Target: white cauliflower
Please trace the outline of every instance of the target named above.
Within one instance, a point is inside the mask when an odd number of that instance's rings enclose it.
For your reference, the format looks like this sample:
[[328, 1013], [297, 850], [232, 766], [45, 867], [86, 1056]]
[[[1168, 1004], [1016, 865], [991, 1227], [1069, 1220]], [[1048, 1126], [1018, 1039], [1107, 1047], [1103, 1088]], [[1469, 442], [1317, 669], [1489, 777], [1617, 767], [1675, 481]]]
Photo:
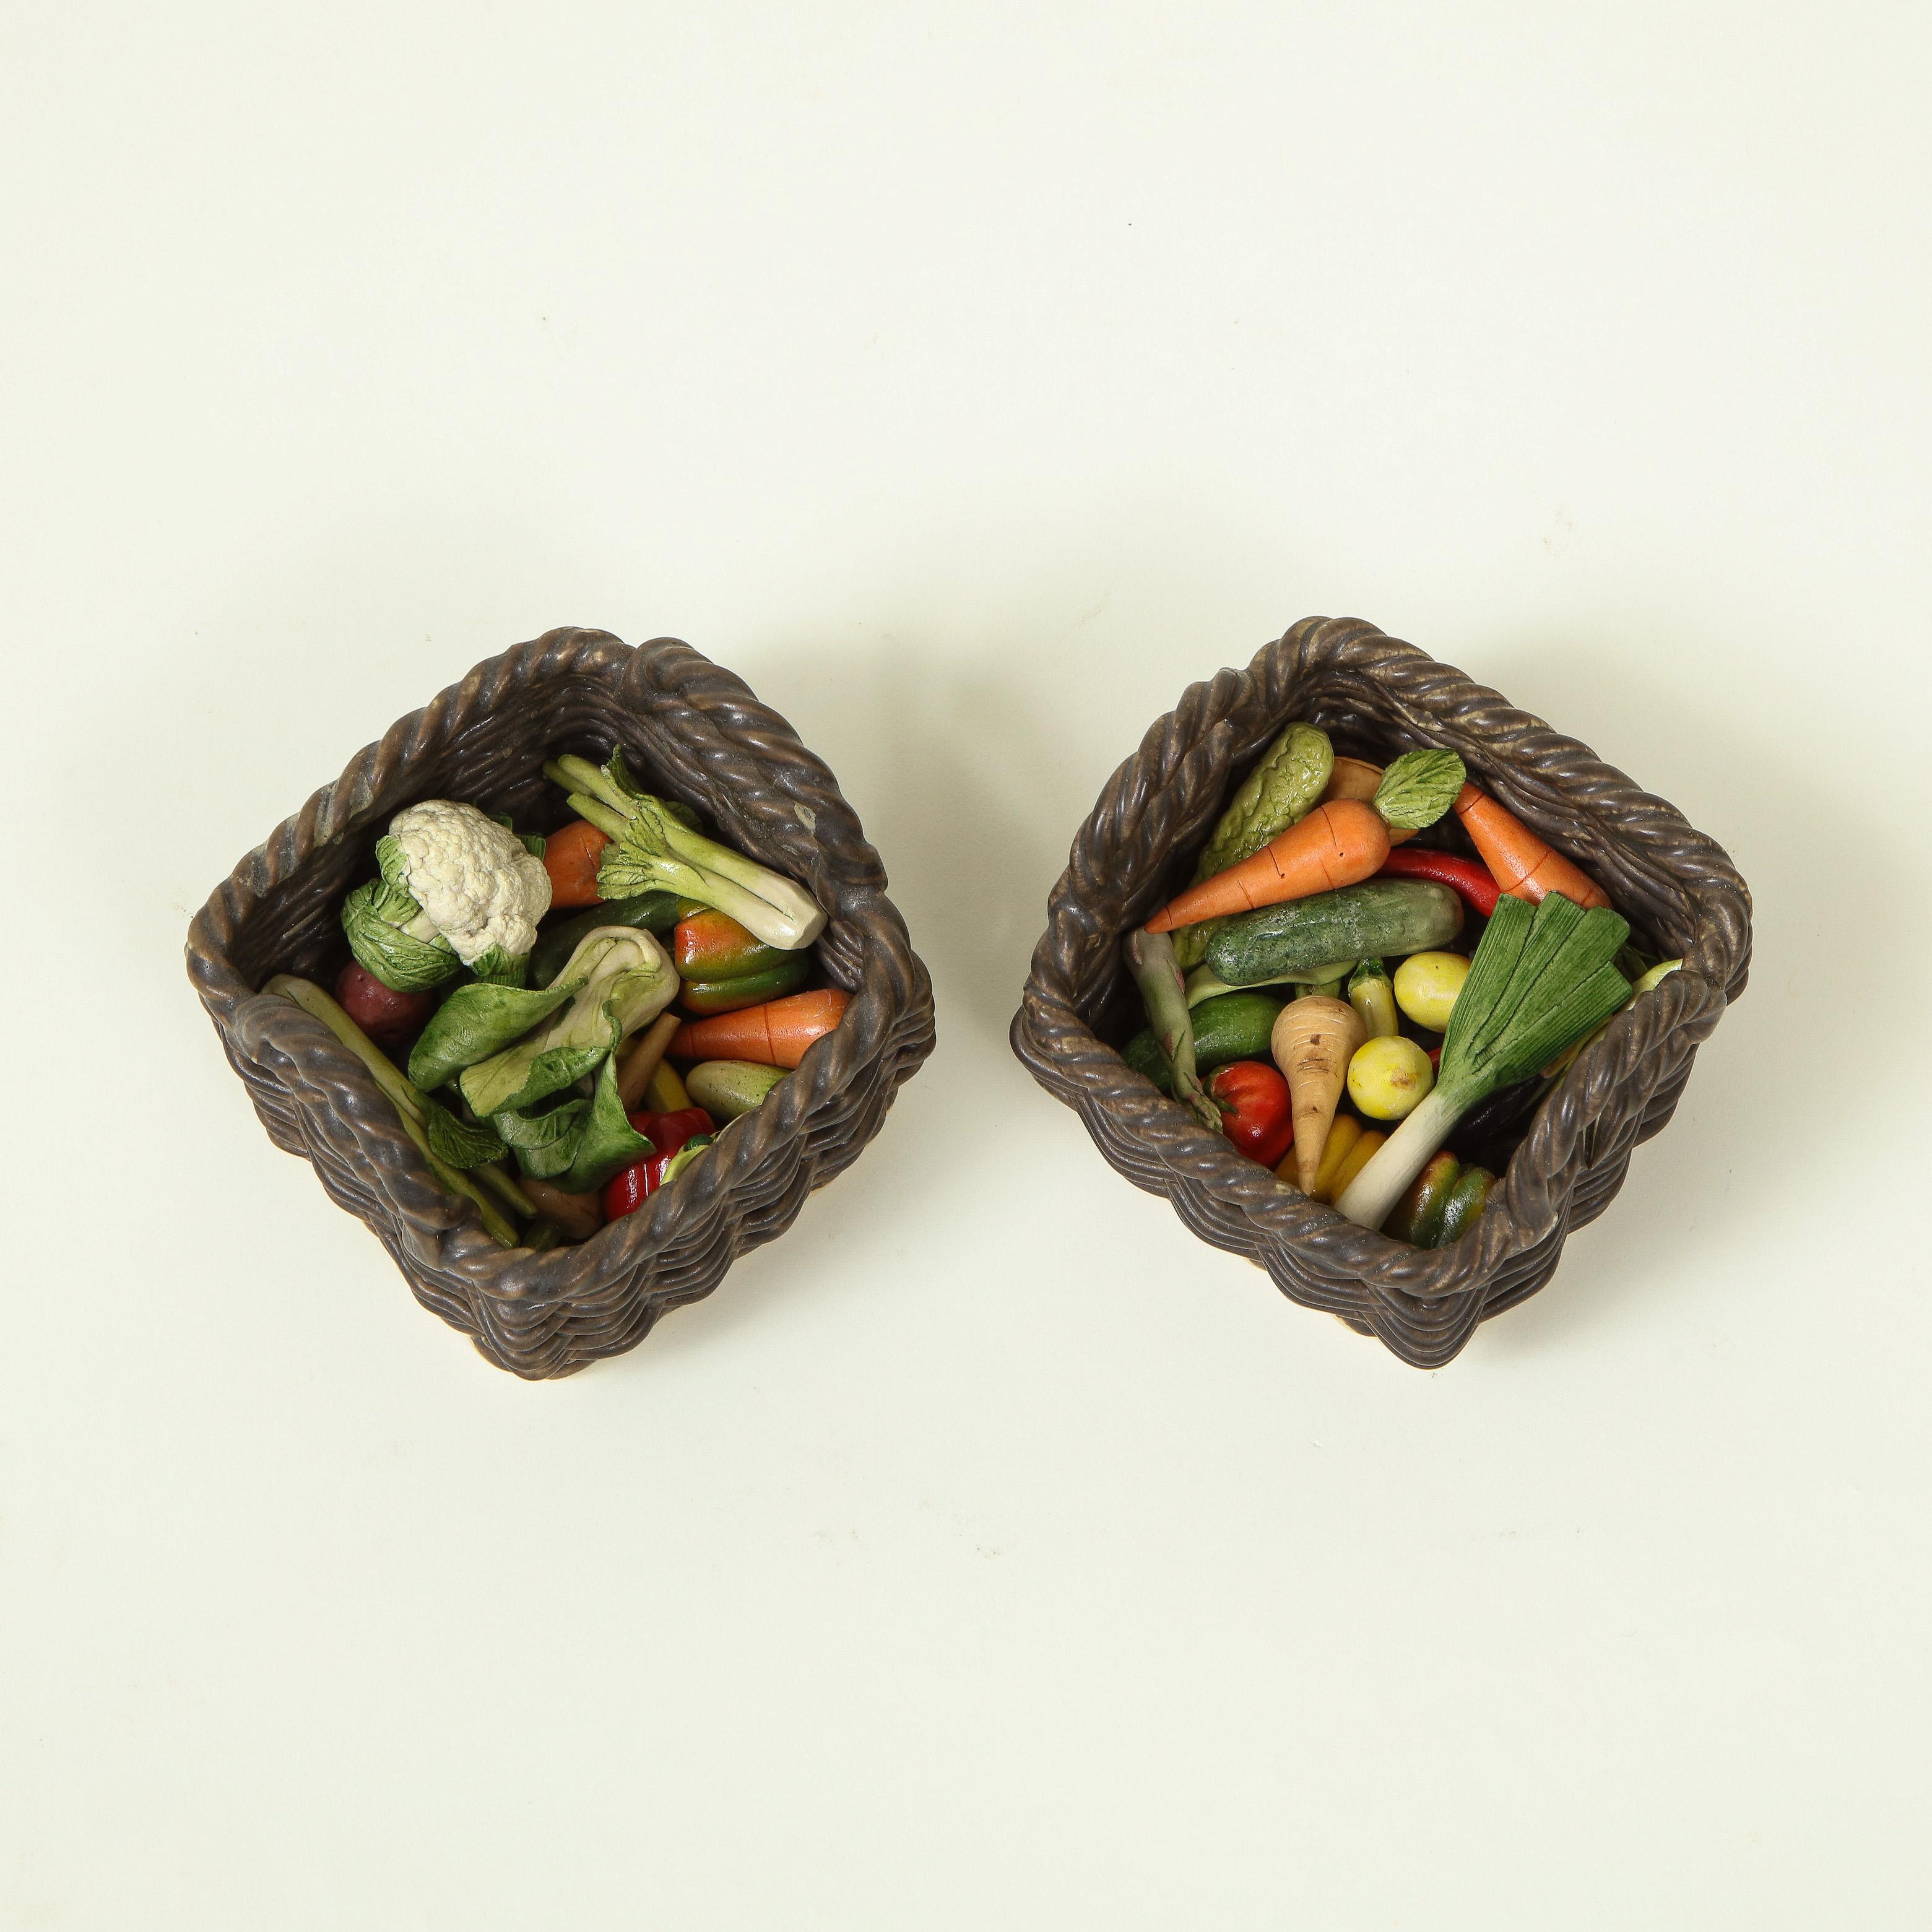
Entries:
[[466, 966], [499, 947], [512, 961], [524, 958], [535, 945], [536, 923], [549, 908], [552, 888], [544, 866], [512, 832], [471, 805], [446, 800], [428, 800], [404, 808], [392, 820], [388, 831], [399, 854], [395, 879], [418, 903], [421, 914], [402, 929], [426, 942], [442, 938]]

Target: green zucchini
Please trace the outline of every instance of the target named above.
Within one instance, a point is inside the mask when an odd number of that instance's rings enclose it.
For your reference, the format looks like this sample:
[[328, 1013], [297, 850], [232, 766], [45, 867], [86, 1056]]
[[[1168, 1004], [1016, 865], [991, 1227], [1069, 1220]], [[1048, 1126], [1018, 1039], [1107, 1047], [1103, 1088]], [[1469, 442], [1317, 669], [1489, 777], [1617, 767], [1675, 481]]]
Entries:
[[652, 891], [628, 898], [602, 902], [544, 932], [538, 938], [530, 958], [529, 986], [538, 990], [549, 986], [584, 935], [602, 927], [628, 927], [661, 934], [670, 932], [680, 916], [680, 907], [686, 902], [666, 892]]
[[[1197, 1070], [1204, 1071], [1239, 1060], [1268, 1060], [1270, 1034], [1283, 1002], [1264, 992], [1236, 991], [1208, 999], [1192, 1010], [1192, 1017]], [[1122, 1058], [1165, 1091], [1170, 1090], [1171, 1068], [1150, 1028], [1136, 1035], [1123, 1051]]]
[[1460, 932], [1463, 916], [1462, 902], [1455, 892], [1433, 881], [1377, 878], [1336, 890], [1310, 896], [1230, 918], [1212, 935], [1207, 949], [1207, 963], [1217, 976], [1234, 986], [1250, 986], [1338, 961], [1397, 956], [1441, 947]]

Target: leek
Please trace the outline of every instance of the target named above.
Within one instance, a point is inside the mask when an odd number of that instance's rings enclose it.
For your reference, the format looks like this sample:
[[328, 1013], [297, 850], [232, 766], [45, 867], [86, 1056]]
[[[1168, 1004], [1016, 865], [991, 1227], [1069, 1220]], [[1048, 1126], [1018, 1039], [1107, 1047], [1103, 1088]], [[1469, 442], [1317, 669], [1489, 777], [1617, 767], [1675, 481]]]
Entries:
[[626, 898], [652, 890], [670, 892], [724, 912], [770, 946], [794, 952], [809, 946], [824, 929], [826, 915], [814, 899], [795, 883], [694, 830], [679, 816], [682, 808], [641, 790], [628, 772], [620, 752], [600, 768], [581, 758], [566, 755], [544, 765], [544, 774], [568, 791], [571, 809], [612, 838], [598, 870], [598, 889], [606, 899]]
[[1536, 907], [1507, 895], [1498, 902], [1449, 1021], [1436, 1085], [1366, 1164], [1334, 1204], [1346, 1218], [1376, 1229], [1466, 1112], [1494, 1091], [1530, 1076], [1616, 1012], [1630, 996], [1630, 985], [1612, 963], [1628, 936], [1628, 922], [1606, 908], [1586, 910], [1561, 894], [1550, 892]]

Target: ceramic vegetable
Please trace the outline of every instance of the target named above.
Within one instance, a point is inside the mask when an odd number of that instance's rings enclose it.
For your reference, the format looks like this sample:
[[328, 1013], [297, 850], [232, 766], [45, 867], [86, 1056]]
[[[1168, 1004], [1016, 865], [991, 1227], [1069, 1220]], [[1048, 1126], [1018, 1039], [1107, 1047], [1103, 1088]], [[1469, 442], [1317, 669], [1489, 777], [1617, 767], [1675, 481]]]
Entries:
[[1482, 864], [1425, 847], [1392, 850], [1382, 866], [1379, 877], [1432, 880], [1454, 890], [1470, 910], [1485, 917], [1492, 912], [1501, 890], [1493, 874]]
[[[1273, 1027], [1283, 1003], [1270, 992], [1244, 989], [1210, 998], [1190, 1010], [1196, 1071], [1204, 1071], [1235, 1060], [1260, 1058], [1268, 1054]], [[1136, 1036], [1123, 1050], [1123, 1058], [1168, 1094], [1172, 1093], [1172, 1065], [1150, 1028]]]
[[1600, 886], [1508, 810], [1472, 784], [1464, 784], [1455, 801], [1456, 813], [1503, 892], [1535, 904], [1551, 892], [1558, 892], [1585, 908], [1607, 908], [1610, 898]]
[[723, 982], [766, 972], [772, 968], [797, 963], [797, 953], [766, 944], [737, 920], [715, 909], [702, 908], [680, 919], [673, 931], [670, 951], [678, 972], [684, 980], [702, 982]]
[[335, 982], [334, 997], [346, 1013], [377, 1044], [386, 1046], [399, 1044], [418, 1031], [435, 1010], [436, 1002], [434, 992], [406, 992], [389, 987], [353, 958], [344, 964]]
[[1219, 1069], [1208, 1081], [1208, 1095], [1221, 1112], [1221, 1130], [1238, 1151], [1271, 1169], [1283, 1159], [1294, 1138], [1294, 1130], [1288, 1085], [1274, 1066], [1251, 1060], [1232, 1062]]
[[1397, 1034], [1366, 1041], [1351, 1058], [1347, 1072], [1348, 1091], [1352, 1103], [1371, 1118], [1391, 1122], [1405, 1119], [1431, 1090], [1436, 1076], [1429, 1053], [1413, 1040]]
[[527, 984], [540, 988], [552, 983], [582, 940], [590, 932], [602, 928], [628, 926], [663, 935], [672, 932], [684, 902], [669, 892], [649, 892], [618, 900], [604, 901], [542, 933], [531, 955]]
[[670, 1052], [680, 1060], [734, 1059], [754, 1061], [789, 1070], [798, 1066], [811, 1045], [836, 1028], [850, 1001], [850, 994], [833, 988], [796, 994], [754, 1006], [684, 1023], [674, 1039]]
[[599, 890], [608, 898], [620, 898], [653, 888], [670, 890], [728, 914], [768, 944], [786, 950], [801, 950], [817, 939], [826, 922], [824, 910], [799, 885], [692, 829], [682, 809], [642, 790], [628, 773], [620, 752], [615, 752], [601, 770], [580, 757], [566, 756], [544, 766], [546, 776], [569, 789], [572, 810], [612, 838], [599, 867]]
[[646, 1141], [652, 1151], [625, 1166], [608, 1179], [603, 1190], [603, 1208], [607, 1219], [616, 1219], [634, 1211], [665, 1184], [672, 1162], [696, 1136], [710, 1136], [714, 1130], [710, 1117], [703, 1108], [694, 1107], [670, 1112], [638, 1112], [631, 1116], [628, 1124], [636, 1134]]
[[798, 990], [808, 975], [811, 962], [805, 954], [781, 955], [779, 964], [740, 977], [711, 981], [685, 980], [679, 994], [680, 1002], [687, 1012], [699, 1016], [727, 1012], [769, 1001]]
[[1427, 881], [1376, 878], [1341, 890], [1274, 906], [1222, 923], [1209, 941], [1207, 964], [1220, 979], [1237, 986], [1252, 986], [1285, 976], [1299, 979], [1316, 969], [1334, 970], [1333, 962], [1398, 956], [1444, 945], [1461, 931], [1464, 916], [1462, 902], [1448, 887]]
[[551, 885], [551, 908], [568, 909], [596, 905], [602, 898], [598, 876], [604, 853], [611, 841], [608, 834], [580, 818], [566, 825], [548, 839], [542, 860]]
[[1550, 892], [1536, 908], [1509, 895], [1501, 898], [1477, 949], [1469, 975], [1451, 1016], [1436, 1084], [1335, 1204], [1342, 1213], [1364, 1226], [1377, 1227], [1466, 1112], [1490, 1093], [1532, 1074], [1617, 1010], [1630, 994], [1629, 984], [1611, 964], [1629, 936], [1626, 921], [1605, 908], [1585, 909], [1560, 893]]
[[1342, 1000], [1310, 994], [1284, 1007], [1273, 1029], [1270, 1047], [1292, 1095], [1293, 1135], [1299, 1184], [1304, 1192], [1312, 1192], [1326, 1142], [1342, 1093], [1348, 1061], [1364, 1038], [1363, 1022], [1353, 1008]]
[[1457, 953], [1432, 950], [1415, 953], [1400, 962], [1392, 982], [1394, 999], [1403, 1013], [1418, 1026], [1438, 1033], [1445, 1031], [1470, 968], [1469, 959]]
[[1362, 959], [1347, 979], [1346, 995], [1362, 1020], [1366, 1036], [1370, 1039], [1394, 1034], [1400, 1029], [1393, 988], [1381, 958], [1372, 957]]
[[263, 987], [264, 994], [286, 998], [320, 1020], [362, 1062], [394, 1108], [404, 1130], [419, 1150], [438, 1182], [450, 1192], [469, 1199], [477, 1206], [486, 1233], [506, 1247], [518, 1245], [516, 1228], [504, 1216], [504, 1206], [527, 1217], [536, 1211], [528, 1197], [502, 1169], [486, 1162], [472, 1175], [449, 1164], [432, 1147], [428, 1128], [428, 1098], [403, 1075], [334, 999], [320, 987], [295, 976], [278, 974]]
[[784, 1069], [745, 1061], [721, 1060], [704, 1062], [691, 1068], [684, 1078], [691, 1099], [718, 1120], [728, 1121], [759, 1107], [784, 1076]]
[[1249, 857], [1305, 815], [1321, 798], [1335, 760], [1328, 734], [1310, 724], [1289, 724], [1237, 790], [1198, 860], [1194, 879], [1197, 884]]
[[380, 877], [349, 895], [340, 915], [344, 934], [358, 962], [382, 982], [402, 992], [424, 991], [443, 983], [468, 967], [479, 979], [519, 982], [535, 942], [536, 926], [550, 903], [549, 878], [543, 865], [509, 830], [470, 804], [432, 799], [406, 808], [396, 814], [375, 850]]
[[1124, 958], [1140, 991], [1162, 1060], [1168, 1070], [1171, 1092], [1212, 1131], [1220, 1131], [1220, 1114], [1203, 1090], [1197, 1074], [1193, 1026], [1172, 944], [1164, 934], [1144, 929], [1130, 934], [1124, 944]]
[[[524, 1108], [598, 1069], [605, 1058], [670, 1004], [678, 982], [668, 957], [653, 935], [631, 928], [595, 931], [584, 940], [550, 994], [564, 988], [569, 1000], [512, 1045], [466, 1064], [458, 1082], [464, 1097], [479, 1117]], [[463, 988], [448, 1002], [423, 1036], [427, 1042], [458, 997], [482, 988]]]
[[1148, 931], [1159, 934], [1216, 917], [1224, 917], [1354, 884], [1377, 871], [1390, 850], [1386, 826], [1372, 807], [1359, 801], [1343, 800], [1322, 805], [1246, 860], [1184, 892], [1148, 921]]

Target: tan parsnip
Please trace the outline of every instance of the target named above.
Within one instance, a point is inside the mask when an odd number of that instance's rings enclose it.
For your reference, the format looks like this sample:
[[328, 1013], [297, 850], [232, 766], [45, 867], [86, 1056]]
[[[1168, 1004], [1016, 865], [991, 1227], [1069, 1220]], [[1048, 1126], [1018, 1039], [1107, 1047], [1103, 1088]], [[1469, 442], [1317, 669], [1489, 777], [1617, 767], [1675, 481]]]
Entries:
[[1304, 1192], [1313, 1194], [1323, 1154], [1345, 1084], [1348, 1060], [1367, 1036], [1360, 1017], [1347, 1002], [1324, 995], [1310, 995], [1292, 1002], [1282, 1010], [1271, 1031], [1270, 1050], [1291, 1089], [1298, 1174]]

